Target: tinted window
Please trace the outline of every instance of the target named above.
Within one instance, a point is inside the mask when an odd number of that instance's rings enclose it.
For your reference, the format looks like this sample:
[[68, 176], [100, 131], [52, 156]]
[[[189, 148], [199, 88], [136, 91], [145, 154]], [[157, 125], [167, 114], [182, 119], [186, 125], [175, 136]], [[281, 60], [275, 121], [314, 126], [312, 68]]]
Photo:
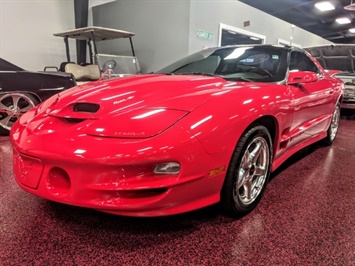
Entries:
[[320, 73], [320, 70], [318, 68], [309, 57], [305, 54], [301, 52], [295, 51], [294, 50], [291, 54], [290, 64], [289, 69], [291, 70], [308, 71], [318, 73]]
[[205, 50], [194, 54], [187, 57], [157, 72], [157, 73], [176, 74], [202, 74], [200, 73], [215, 75], [219, 76], [228, 80], [236, 80], [240, 79], [267, 82], [275, 82], [284, 80], [286, 74], [287, 50], [279, 47], [267, 46], [256, 46], [254, 47], [244, 46], [234, 47], [214, 49]]

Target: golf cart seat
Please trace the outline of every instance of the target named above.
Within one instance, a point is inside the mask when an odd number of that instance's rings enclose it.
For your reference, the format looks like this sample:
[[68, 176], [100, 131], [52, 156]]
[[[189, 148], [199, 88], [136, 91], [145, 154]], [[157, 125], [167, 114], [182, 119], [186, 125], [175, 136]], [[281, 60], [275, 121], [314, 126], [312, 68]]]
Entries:
[[65, 72], [68, 73], [72, 73], [74, 76], [77, 82], [86, 82], [100, 79], [101, 73], [98, 65], [93, 65], [91, 64], [83, 66], [73, 63], [67, 63], [65, 66]]

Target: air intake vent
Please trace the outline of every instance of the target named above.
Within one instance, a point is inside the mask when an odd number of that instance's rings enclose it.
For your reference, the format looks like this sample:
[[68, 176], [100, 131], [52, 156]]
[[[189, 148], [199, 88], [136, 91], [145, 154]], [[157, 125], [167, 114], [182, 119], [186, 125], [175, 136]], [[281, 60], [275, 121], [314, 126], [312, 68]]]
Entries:
[[95, 113], [99, 110], [100, 106], [100, 105], [92, 103], [78, 103], [74, 105], [73, 111], [76, 112], [80, 112]]
[[79, 123], [83, 121], [85, 121], [85, 119], [75, 118], [65, 118], [66, 121], [72, 123]]

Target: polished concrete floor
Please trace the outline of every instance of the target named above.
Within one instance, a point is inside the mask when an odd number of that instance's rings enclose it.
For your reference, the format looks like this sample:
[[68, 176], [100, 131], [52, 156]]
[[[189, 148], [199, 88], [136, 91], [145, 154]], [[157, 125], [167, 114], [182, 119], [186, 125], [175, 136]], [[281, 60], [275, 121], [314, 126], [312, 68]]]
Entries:
[[262, 200], [256, 209], [246, 217], [236, 220], [223, 216], [215, 206], [186, 214], [162, 218], [131, 218], [109, 215], [92, 210], [53, 203], [31, 195], [20, 189], [13, 179], [11, 158], [12, 150], [8, 137], [0, 137], [0, 265], [346, 265], [355, 265], [355, 113], [343, 114], [337, 138], [332, 147], [325, 147], [317, 144], [303, 150], [291, 158], [273, 175]]

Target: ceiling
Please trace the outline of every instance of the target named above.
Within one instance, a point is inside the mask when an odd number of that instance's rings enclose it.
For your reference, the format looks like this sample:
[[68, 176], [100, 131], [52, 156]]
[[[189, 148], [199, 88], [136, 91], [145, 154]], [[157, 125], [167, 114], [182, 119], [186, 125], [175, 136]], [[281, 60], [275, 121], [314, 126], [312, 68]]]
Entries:
[[[353, 2], [350, 0], [328, 0], [334, 5], [335, 9], [333, 10], [322, 12], [314, 7], [315, 3], [320, 1], [312, 0], [239, 0], [242, 2], [292, 24], [298, 27], [313, 33], [334, 43], [355, 43], [355, 33], [350, 33], [348, 28], [355, 28], [355, 11], [350, 11], [343, 8], [349, 5]], [[341, 25], [335, 22], [335, 18], [347, 16], [352, 22], [349, 24], [345, 24]]]

